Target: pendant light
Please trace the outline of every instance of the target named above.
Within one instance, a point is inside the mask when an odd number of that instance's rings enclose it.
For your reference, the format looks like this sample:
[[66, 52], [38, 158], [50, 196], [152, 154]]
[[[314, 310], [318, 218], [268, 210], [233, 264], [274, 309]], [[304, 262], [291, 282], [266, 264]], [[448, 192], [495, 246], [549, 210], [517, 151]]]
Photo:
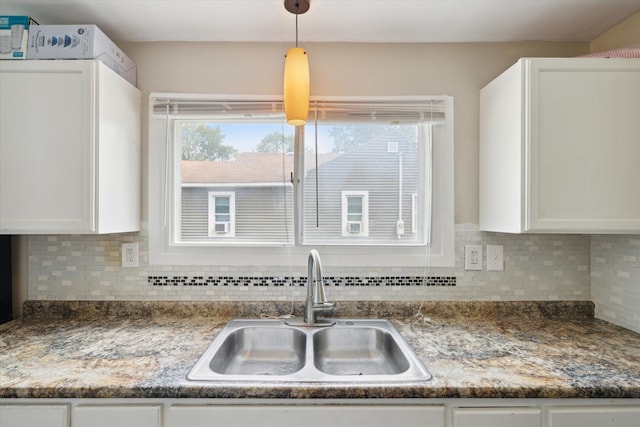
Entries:
[[308, 117], [309, 101], [309, 74], [308, 59], [306, 51], [302, 48], [298, 47], [298, 15], [307, 12], [310, 6], [310, 0], [285, 0], [284, 3], [286, 10], [296, 15], [296, 47], [288, 49], [285, 59], [284, 82], [284, 107], [287, 123], [294, 126], [299, 126], [304, 125]]

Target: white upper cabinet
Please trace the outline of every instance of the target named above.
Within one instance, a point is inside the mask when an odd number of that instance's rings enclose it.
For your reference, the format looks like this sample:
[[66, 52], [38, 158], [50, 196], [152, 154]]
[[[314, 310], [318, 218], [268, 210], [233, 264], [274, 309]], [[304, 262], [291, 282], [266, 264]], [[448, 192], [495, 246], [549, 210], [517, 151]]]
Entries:
[[480, 91], [480, 189], [480, 229], [487, 231], [522, 233], [640, 233], [640, 59], [530, 58], [522, 59]]
[[140, 231], [140, 162], [141, 92], [98, 60], [33, 60], [28, 61], [0, 61], [0, 234], [91, 234]]

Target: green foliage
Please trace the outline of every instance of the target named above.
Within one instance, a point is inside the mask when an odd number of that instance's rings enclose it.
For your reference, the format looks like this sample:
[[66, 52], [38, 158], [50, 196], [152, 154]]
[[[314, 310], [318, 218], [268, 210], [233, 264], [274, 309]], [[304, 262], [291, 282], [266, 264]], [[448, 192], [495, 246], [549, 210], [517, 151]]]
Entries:
[[390, 125], [347, 125], [343, 126], [336, 126], [329, 129], [329, 136], [333, 138], [334, 142], [332, 152], [348, 152], [364, 144], [368, 143], [376, 138], [386, 134], [394, 134], [400, 137], [412, 140], [416, 139], [416, 130], [415, 126]]
[[282, 153], [283, 151], [286, 153], [290, 153], [294, 151], [294, 135], [292, 134], [284, 136], [281, 132], [274, 132], [265, 136], [261, 141], [256, 148], [256, 152], [269, 153]]
[[181, 126], [182, 148], [182, 160], [189, 160], [212, 161], [231, 161], [237, 154], [237, 150], [231, 146], [223, 144], [224, 136], [221, 131], [220, 127], [212, 127], [204, 124], [188, 123]]

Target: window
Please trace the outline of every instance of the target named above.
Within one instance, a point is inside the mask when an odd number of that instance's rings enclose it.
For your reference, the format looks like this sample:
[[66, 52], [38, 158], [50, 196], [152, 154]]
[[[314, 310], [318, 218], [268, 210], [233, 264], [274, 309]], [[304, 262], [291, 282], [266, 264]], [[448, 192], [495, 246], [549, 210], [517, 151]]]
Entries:
[[282, 127], [281, 118], [262, 117], [256, 120], [236, 119], [229, 117], [221, 118], [212, 113], [209, 119], [178, 117], [172, 121], [175, 137], [171, 167], [175, 178], [169, 195], [180, 208], [179, 215], [175, 215], [171, 224], [173, 231], [171, 238], [175, 245], [259, 245], [292, 243], [294, 234], [293, 223], [290, 218], [293, 214], [293, 185], [283, 172], [293, 169], [293, 153], [286, 152], [290, 147], [281, 144], [293, 144], [293, 130]]
[[452, 100], [448, 97], [397, 99], [329, 99], [311, 101], [310, 119], [305, 126], [296, 128], [286, 125], [280, 100], [267, 98], [244, 98], [220, 99], [215, 97], [166, 94], [150, 94], [149, 219], [150, 264], [288, 265], [292, 256], [304, 256], [312, 246], [321, 250], [325, 258], [333, 256], [338, 264], [372, 266], [421, 266], [428, 262], [432, 265], [449, 266], [453, 264], [453, 175]]
[[342, 220], [341, 225], [342, 231], [341, 235], [344, 237], [364, 237], [368, 236], [368, 218], [369, 214], [368, 209], [368, 192], [350, 192], [342, 191]]
[[209, 201], [208, 206], [209, 230], [208, 237], [235, 237], [235, 193], [230, 193], [208, 192]]

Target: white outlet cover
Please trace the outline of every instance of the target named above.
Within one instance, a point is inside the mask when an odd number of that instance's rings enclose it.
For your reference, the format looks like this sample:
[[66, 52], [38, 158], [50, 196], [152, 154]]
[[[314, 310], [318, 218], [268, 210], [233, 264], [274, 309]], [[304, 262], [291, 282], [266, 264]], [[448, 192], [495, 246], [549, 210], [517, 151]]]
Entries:
[[139, 267], [138, 247], [138, 243], [123, 243], [121, 250], [121, 261], [122, 267]]
[[483, 270], [483, 264], [482, 245], [465, 245], [465, 270]]

